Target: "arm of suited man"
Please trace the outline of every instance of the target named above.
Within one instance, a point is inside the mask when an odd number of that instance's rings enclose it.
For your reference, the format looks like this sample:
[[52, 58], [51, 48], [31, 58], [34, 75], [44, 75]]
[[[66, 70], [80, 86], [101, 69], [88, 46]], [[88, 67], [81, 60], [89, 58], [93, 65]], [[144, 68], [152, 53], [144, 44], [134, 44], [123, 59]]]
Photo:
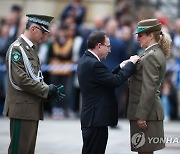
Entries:
[[133, 74], [135, 70], [135, 66], [132, 62], [128, 62], [124, 67], [120, 69], [120, 68], [116, 70], [117, 72], [118, 73], [114, 74], [108, 70], [106, 66], [105, 66], [100, 62], [96, 62], [98, 63], [95, 63], [93, 67], [94, 73], [93, 73], [95, 77], [97, 83], [101, 84], [107, 87], [116, 87], [120, 86]]
[[135, 63], [139, 60], [139, 56], [135, 55], [136, 56], [131, 56], [130, 59], [126, 60], [125, 60], [122, 62], [117, 66], [115, 67], [117, 68], [113, 69], [112, 73], [115, 74], [117, 74], [119, 70], [125, 66], [128, 62], [133, 62], [131, 63], [137, 64]]
[[[113, 75], [114, 74], [117, 74], [120, 70], [121, 68], [122, 70], [123, 66], [122, 68], [120, 64], [116, 66], [115, 69], [112, 70]], [[128, 63], [132, 63], [130, 61]], [[129, 65], [130, 64], [128, 64], [128, 65]]]

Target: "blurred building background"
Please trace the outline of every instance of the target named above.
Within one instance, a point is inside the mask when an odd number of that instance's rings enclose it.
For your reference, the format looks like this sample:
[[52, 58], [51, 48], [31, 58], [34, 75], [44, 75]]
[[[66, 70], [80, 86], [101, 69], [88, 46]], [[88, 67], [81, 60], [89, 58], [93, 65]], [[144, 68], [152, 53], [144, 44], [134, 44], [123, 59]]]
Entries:
[[[81, 107], [81, 95], [77, 80], [76, 71], [77, 62], [86, 49], [86, 43], [88, 35], [95, 30], [101, 30], [106, 32], [110, 36], [112, 52], [103, 63], [111, 70], [124, 60], [135, 54], [140, 54], [142, 50], [136, 40], [136, 36], [132, 35], [136, 27], [139, 20], [150, 18], [157, 18], [162, 24], [162, 30], [170, 34], [173, 40], [171, 54], [167, 62], [167, 71], [166, 76], [162, 85], [162, 91], [161, 96], [164, 108], [166, 121], [173, 120], [178, 120], [180, 116], [180, 8], [180, 0], [108, 0], [27, 0], [0, 0], [0, 73], [0, 115], [2, 112], [6, 91], [6, 80], [5, 55], [9, 46], [20, 34], [24, 32], [26, 20], [25, 14], [42, 14], [54, 16], [55, 18], [50, 28], [51, 32], [46, 41], [39, 46], [39, 55], [41, 62], [44, 76], [47, 83], [62, 84], [65, 86], [66, 97], [62, 103], [51, 102], [45, 103], [45, 110], [47, 115], [55, 119], [74, 118], [79, 118], [79, 115]], [[117, 88], [116, 93], [119, 104], [119, 117], [124, 119], [124, 113], [126, 102], [128, 86], [126, 82], [123, 87]]]

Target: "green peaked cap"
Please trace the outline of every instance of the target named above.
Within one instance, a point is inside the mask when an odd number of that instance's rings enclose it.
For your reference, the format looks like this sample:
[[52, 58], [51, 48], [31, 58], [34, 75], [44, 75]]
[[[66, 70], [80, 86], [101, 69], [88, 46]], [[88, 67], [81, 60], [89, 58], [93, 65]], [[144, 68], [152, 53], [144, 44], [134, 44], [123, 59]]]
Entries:
[[145, 19], [147, 20], [143, 20], [138, 23], [138, 26], [134, 34], [137, 34], [143, 32], [150, 32], [161, 31], [161, 23], [159, 23], [157, 19]]
[[28, 21], [35, 23], [41, 26], [42, 29], [46, 32], [50, 32], [48, 29], [51, 21], [52, 21], [54, 17], [50, 16], [42, 15], [30, 14], [25, 15], [28, 17]]

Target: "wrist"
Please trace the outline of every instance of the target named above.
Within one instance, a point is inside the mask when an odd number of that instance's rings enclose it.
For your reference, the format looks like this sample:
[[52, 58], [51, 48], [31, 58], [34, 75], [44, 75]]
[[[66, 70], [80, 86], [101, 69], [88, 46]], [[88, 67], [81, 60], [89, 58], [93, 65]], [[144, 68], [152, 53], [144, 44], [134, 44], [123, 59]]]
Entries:
[[57, 91], [57, 87], [55, 85], [51, 84], [49, 86], [49, 91], [48, 95], [51, 95]]

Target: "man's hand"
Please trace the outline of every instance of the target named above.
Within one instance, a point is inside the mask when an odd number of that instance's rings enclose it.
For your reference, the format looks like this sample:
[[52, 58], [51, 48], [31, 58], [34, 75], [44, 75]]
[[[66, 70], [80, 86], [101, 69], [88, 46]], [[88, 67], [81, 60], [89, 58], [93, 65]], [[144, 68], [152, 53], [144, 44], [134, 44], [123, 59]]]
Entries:
[[134, 64], [138, 61], [140, 57], [136, 55], [132, 56], [127, 60], [123, 60], [125, 61], [121, 62], [119, 66], [120, 66], [120, 68], [124, 67], [128, 62], [132, 62]]
[[57, 86], [56, 86], [52, 84], [49, 85], [49, 90], [48, 97], [54, 95], [57, 91]]
[[133, 63], [136, 64], [136, 63], [139, 59], [140, 57], [136, 55], [132, 56], [131, 56], [129, 60]]
[[60, 85], [62, 86], [56, 86], [52, 84], [50, 84], [49, 87], [49, 91], [48, 98], [57, 102], [61, 100], [65, 97], [64, 90], [64, 86]]
[[124, 60], [124, 61], [120, 63], [120, 68], [124, 67], [128, 62], [130, 62], [129, 58], [128, 60]]
[[59, 85], [58, 87], [57, 85], [57, 96], [61, 99], [65, 97], [64, 90], [64, 86], [63, 85]]

